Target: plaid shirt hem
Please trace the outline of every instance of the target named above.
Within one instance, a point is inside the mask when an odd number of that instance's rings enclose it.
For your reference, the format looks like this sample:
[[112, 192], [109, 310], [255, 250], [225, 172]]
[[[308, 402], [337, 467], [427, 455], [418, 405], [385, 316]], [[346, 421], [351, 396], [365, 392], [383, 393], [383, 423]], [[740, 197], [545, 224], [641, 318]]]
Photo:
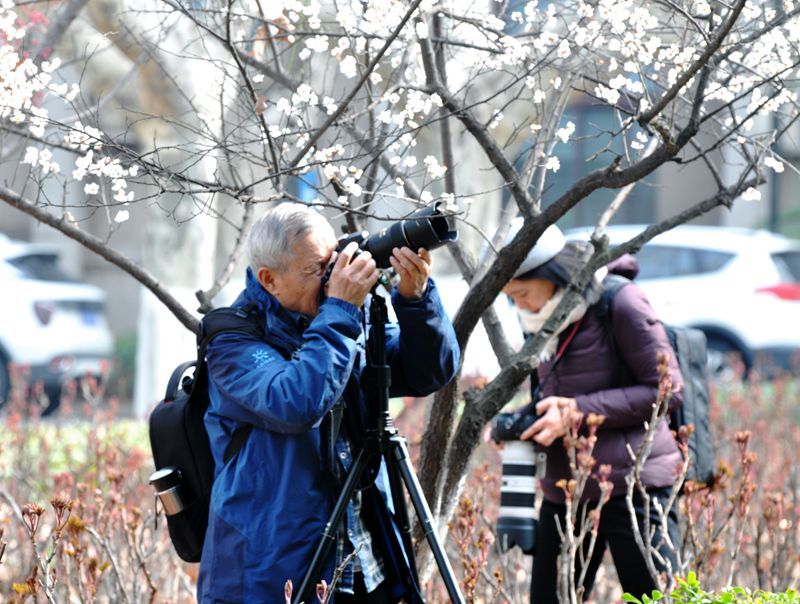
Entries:
[[[344, 570], [335, 590], [353, 594], [355, 572], [360, 571], [363, 575], [365, 585], [368, 592], [374, 591], [385, 579], [384, 565], [380, 555], [373, 546], [372, 537], [364, 523], [361, 514], [362, 493], [357, 490], [346, 508], [346, 530], [342, 527], [338, 530], [336, 560], [337, 568], [342, 564], [346, 557], [355, 550], [356, 554], [350, 561]], [[334, 464], [338, 478], [343, 482], [347, 471], [352, 465], [352, 452], [350, 444], [340, 432], [335, 445], [335, 450], [340, 464]]]

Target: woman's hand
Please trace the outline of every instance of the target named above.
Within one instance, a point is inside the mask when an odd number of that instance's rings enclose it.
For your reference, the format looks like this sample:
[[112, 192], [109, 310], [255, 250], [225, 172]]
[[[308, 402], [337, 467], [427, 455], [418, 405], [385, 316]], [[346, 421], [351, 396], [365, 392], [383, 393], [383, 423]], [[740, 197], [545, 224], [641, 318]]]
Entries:
[[536, 405], [536, 412], [540, 417], [519, 436], [521, 440], [532, 440], [544, 446], [549, 446], [557, 439], [565, 435], [570, 422], [570, 418], [573, 411], [578, 409], [574, 398], [551, 396], [540, 400]]
[[424, 295], [431, 270], [432, 259], [429, 250], [421, 248], [416, 253], [409, 248], [393, 248], [392, 255], [389, 259], [391, 265], [400, 277], [397, 290], [402, 297], [409, 299], [419, 299]]

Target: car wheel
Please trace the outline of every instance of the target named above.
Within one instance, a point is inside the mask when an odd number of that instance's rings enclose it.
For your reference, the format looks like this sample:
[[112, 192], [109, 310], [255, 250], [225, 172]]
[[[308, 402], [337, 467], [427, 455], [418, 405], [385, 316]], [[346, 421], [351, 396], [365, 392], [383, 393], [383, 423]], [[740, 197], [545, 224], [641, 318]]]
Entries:
[[733, 382], [746, 379], [751, 368], [751, 362], [748, 354], [726, 338], [716, 335], [707, 334], [708, 348], [708, 365], [709, 375], [714, 379], [725, 382]]
[[8, 361], [4, 355], [0, 353], [0, 409], [4, 406], [10, 397], [11, 387], [9, 367]]

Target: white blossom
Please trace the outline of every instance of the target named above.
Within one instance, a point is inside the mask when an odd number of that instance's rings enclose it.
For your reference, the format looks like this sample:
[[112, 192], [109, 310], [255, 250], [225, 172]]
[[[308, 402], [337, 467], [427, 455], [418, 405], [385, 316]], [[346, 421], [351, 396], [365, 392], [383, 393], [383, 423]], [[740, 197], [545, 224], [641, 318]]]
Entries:
[[38, 163], [39, 150], [35, 147], [29, 146], [26, 150], [22, 163], [31, 165], [35, 167]]
[[306, 39], [305, 44], [306, 48], [314, 52], [324, 52], [328, 50], [329, 46], [329, 40], [327, 36], [322, 35], [318, 35], [313, 37]]
[[761, 194], [759, 190], [753, 187], [749, 187], [742, 195], [741, 198], [745, 201], [757, 201], [761, 199]]
[[552, 156], [547, 159], [545, 165], [545, 169], [550, 171], [557, 172], [560, 168], [560, 161], [556, 156]]
[[772, 169], [777, 173], [782, 173], [784, 170], [784, 164], [772, 156], [769, 156], [764, 159], [764, 165]]
[[428, 173], [432, 178], [437, 179], [443, 177], [447, 170], [447, 167], [440, 165], [436, 157], [432, 155], [429, 155], [424, 158], [423, 162], [426, 167]]
[[618, 91], [607, 87], [601, 84], [598, 84], [595, 89], [595, 93], [596, 95], [610, 104], [615, 105], [619, 100], [621, 95]]
[[99, 191], [99, 185], [96, 181], [91, 183], [84, 184], [84, 193], [88, 195], [96, 195]]
[[122, 223], [130, 219], [130, 214], [128, 210], [119, 210], [114, 217], [114, 221], [117, 223]]
[[331, 115], [337, 111], [338, 106], [335, 101], [332, 97], [325, 96], [323, 100], [322, 104], [327, 114]]
[[346, 191], [347, 191], [352, 195], [357, 197], [362, 195], [362, 188], [356, 181], [354, 177], [349, 177], [344, 180], [342, 184]]
[[569, 120], [565, 127], [561, 128], [556, 131], [556, 137], [561, 139], [562, 143], [567, 143], [570, 137], [575, 131], [576, 128], [574, 123]]
[[341, 72], [344, 76], [348, 78], [354, 78], [357, 74], [357, 62], [354, 56], [348, 55], [340, 62], [339, 67]]

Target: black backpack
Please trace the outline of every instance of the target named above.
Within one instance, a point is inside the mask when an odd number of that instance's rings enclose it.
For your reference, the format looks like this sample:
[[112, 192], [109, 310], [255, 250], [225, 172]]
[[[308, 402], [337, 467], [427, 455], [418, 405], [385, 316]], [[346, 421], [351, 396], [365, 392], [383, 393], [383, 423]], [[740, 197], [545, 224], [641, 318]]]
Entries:
[[[175, 488], [184, 507], [181, 512], [166, 516], [170, 538], [179, 556], [187, 562], [199, 562], [201, 555], [207, 526], [209, 505], [214, 475], [214, 463], [204, 422], [204, 417], [209, 401], [205, 352], [210, 341], [221, 332], [238, 332], [264, 341], [263, 319], [253, 303], [240, 309], [226, 307], [213, 310], [202, 318], [197, 340], [197, 358], [179, 365], [174, 371], [168, 383], [164, 399], [156, 405], [149, 418], [149, 433], [156, 472], [151, 477], [151, 484], [160, 492]], [[226, 463], [235, 456], [245, 443], [253, 427], [247, 424], [235, 432], [223, 458]], [[193, 376], [183, 375], [194, 367]]]
[[[669, 415], [669, 427], [677, 433], [681, 426], [693, 425], [694, 429], [688, 441], [690, 461], [686, 478], [709, 486], [713, 484], [715, 467], [714, 450], [711, 432], [709, 414], [710, 400], [707, 364], [707, 343], [705, 334], [700, 329], [663, 324], [674, 353], [684, 381], [683, 405]], [[614, 297], [620, 289], [632, 282], [621, 275], [610, 274], [603, 282], [604, 290], [596, 306], [599, 319], [607, 326], [610, 343], [614, 346], [611, 305]]]

